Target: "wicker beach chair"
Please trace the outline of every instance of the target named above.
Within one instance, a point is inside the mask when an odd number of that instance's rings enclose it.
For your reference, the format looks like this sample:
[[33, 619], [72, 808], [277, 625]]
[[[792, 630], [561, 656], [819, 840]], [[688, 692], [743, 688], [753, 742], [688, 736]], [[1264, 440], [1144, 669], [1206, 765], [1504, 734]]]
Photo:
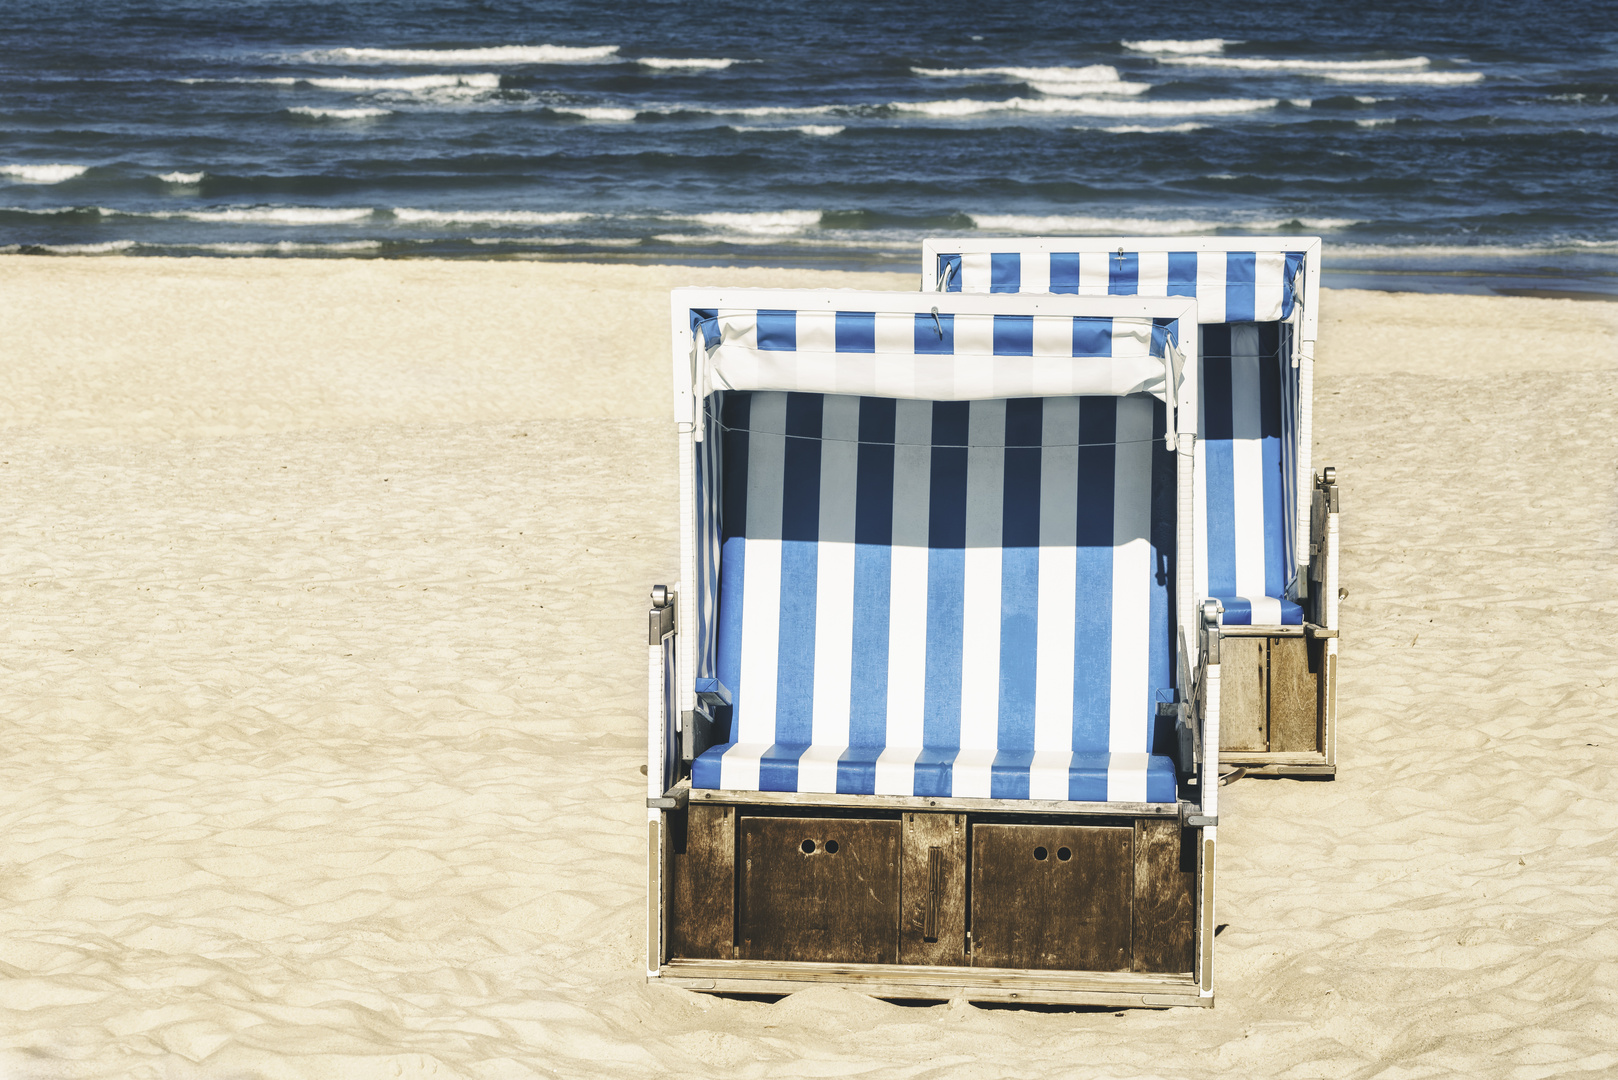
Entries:
[[672, 294], [675, 385], [682, 493], [682, 584], [655, 589], [650, 613], [648, 977], [697, 991], [783, 993], [826, 982], [885, 997], [1166, 1006], [1212, 1004], [1213, 880], [1218, 785], [1200, 746], [1218, 744], [1220, 634], [1213, 605], [1193, 610], [1192, 472], [1196, 302], [1185, 299], [951, 296], [835, 291], [681, 289]]
[[1196, 296], [1201, 320], [1196, 532], [1203, 553], [1195, 595], [1219, 599], [1225, 636], [1220, 761], [1257, 775], [1335, 776], [1336, 769], [1336, 669], [1338, 650], [1338, 492], [1334, 468], [1311, 474], [1312, 389], [1321, 245], [1317, 238], [1230, 237], [1201, 239], [1127, 238], [931, 239], [923, 247], [923, 290], [951, 293]]

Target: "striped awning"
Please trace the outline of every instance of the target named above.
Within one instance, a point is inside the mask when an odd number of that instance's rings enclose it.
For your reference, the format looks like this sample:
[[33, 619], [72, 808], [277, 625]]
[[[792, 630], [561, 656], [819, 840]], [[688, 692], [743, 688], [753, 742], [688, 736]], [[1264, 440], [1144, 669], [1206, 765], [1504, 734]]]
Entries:
[[1053, 396], [1150, 394], [1172, 404], [1182, 376], [1174, 321], [1144, 318], [907, 312], [693, 309], [694, 379], [700, 397], [715, 390], [773, 390], [943, 401]]
[[1305, 257], [1302, 251], [1010, 251], [940, 252], [935, 257], [938, 292], [992, 293], [1046, 293], [1095, 296], [1192, 297], [1198, 299], [1200, 323], [1271, 322], [1291, 318], [1302, 283], [1298, 279]]

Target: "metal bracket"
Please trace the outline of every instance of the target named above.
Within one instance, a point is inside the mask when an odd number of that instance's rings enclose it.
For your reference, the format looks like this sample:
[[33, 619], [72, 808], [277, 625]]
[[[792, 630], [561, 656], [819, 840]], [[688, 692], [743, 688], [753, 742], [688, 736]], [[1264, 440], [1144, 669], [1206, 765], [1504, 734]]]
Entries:
[[672, 789], [661, 796], [647, 798], [647, 807], [652, 809], [673, 810], [684, 810], [688, 804], [689, 798], [689, 788], [683, 784]]
[[1184, 820], [1187, 827], [1195, 828], [1200, 827], [1217, 827], [1219, 822], [1218, 815], [1188, 815]]
[[651, 595], [652, 606], [649, 610], [648, 643], [651, 647], [659, 645], [665, 637], [674, 632], [675, 604], [676, 596], [666, 585], [658, 585], [653, 587]]

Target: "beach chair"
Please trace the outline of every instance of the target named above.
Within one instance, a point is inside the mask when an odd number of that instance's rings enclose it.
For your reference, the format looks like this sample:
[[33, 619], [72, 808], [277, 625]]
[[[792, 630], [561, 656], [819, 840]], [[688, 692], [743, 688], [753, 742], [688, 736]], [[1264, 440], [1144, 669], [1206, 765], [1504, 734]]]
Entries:
[[1254, 775], [1336, 776], [1336, 670], [1338, 650], [1338, 490], [1333, 467], [1311, 473], [1313, 355], [1317, 338], [1321, 243], [1317, 237], [1229, 237], [1201, 239], [1127, 238], [931, 239], [924, 242], [922, 290], [949, 293], [1196, 296], [1201, 320], [1196, 532], [1203, 553], [1195, 595], [1220, 600], [1224, 635], [1220, 761]]
[[1220, 632], [1214, 608], [1190, 605], [1194, 410], [1196, 302], [1187, 299], [950, 296], [829, 290], [679, 289], [672, 294], [672, 333], [681, 490], [680, 583], [654, 589], [649, 613], [648, 978], [697, 991], [780, 994], [827, 982], [886, 998], [1152, 1006], [1211, 1006], [1217, 779], [1201, 748], [1218, 745]]

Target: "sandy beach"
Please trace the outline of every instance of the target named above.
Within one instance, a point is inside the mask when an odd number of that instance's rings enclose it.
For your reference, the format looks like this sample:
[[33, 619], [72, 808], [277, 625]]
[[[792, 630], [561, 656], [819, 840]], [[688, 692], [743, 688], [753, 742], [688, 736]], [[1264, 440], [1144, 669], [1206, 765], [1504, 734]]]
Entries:
[[674, 1076], [1509, 1078], [1608, 1076], [1618, 1069], [1618, 304], [1334, 291], [1322, 299], [1314, 461], [1338, 466], [1345, 513], [1338, 781], [1241, 781], [1223, 790], [1214, 1010], [1122, 1013], [899, 1006], [828, 988], [769, 1003], [694, 995], [644, 981], [644, 612], [648, 586], [675, 578], [677, 498], [666, 337], [668, 288], [704, 283], [915, 289], [915, 275], [509, 262], [0, 258], [0, 642], [0, 1078], [328, 1078]]

